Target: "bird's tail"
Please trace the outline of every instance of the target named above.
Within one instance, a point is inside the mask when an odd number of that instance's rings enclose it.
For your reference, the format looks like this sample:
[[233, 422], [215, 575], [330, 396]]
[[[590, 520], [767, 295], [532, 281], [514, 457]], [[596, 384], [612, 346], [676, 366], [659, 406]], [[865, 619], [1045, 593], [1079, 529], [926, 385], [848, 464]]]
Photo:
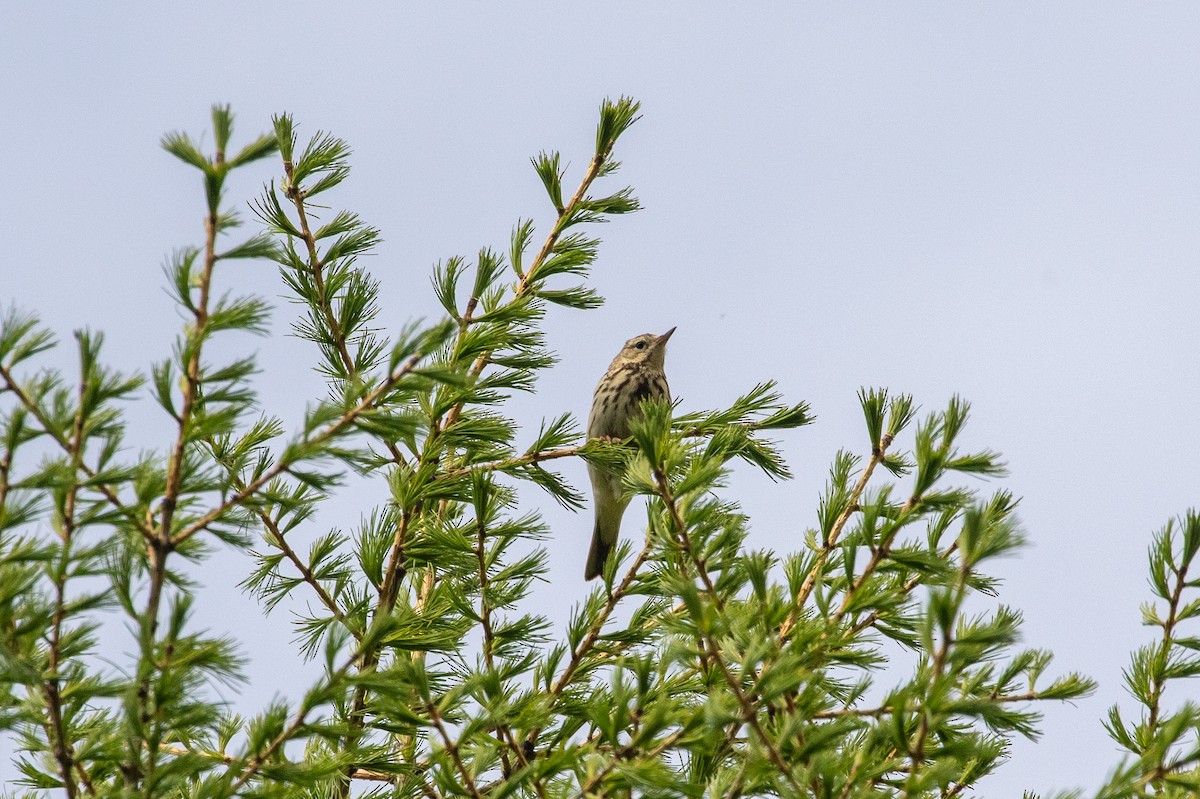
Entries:
[[591, 580], [601, 575], [605, 564], [614, 546], [615, 541], [606, 541], [607, 536], [602, 533], [600, 522], [598, 519], [594, 529], [590, 549], [585, 568], [585, 580]]

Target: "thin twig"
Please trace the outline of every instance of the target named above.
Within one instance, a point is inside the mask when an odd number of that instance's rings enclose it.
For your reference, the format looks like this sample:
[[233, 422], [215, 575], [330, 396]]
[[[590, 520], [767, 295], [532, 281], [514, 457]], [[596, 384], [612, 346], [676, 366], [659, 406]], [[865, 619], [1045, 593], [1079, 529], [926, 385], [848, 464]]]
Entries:
[[[783, 758], [779, 750], [763, 728], [758, 718], [758, 707], [746, 694], [739, 680], [734, 677], [712, 635], [701, 629], [698, 633], [708, 654], [708, 664], [715, 664], [737, 700], [742, 711], [742, 722], [750, 725], [767, 751], [770, 760], [798, 794], [803, 793], [803, 789], [793, 773], [790, 765]], [[658, 494], [668, 508], [678, 538], [685, 555], [690, 559], [697, 574], [719, 611], [723, 610], [724, 606], [704, 563], [692, 545], [686, 524], [678, 508], [665, 476], [661, 470], [656, 470], [654, 474]]]
[[[870, 718], [880, 718], [897, 712], [897, 708], [890, 706], [882, 706], [871, 708], [845, 708], [836, 710], [820, 711], [812, 714], [811, 718], [819, 720], [828, 720], [847, 717]], [[988, 701], [999, 704], [1038, 701], [1044, 698], [1041, 692], [1031, 690], [1020, 694], [996, 694], [988, 696]]]
[[[287, 727], [283, 730], [270, 742], [266, 748], [251, 758], [230, 788], [231, 793], [235, 793], [261, 770], [268, 760], [301, 730], [307, 723], [308, 708], [301, 706]], [[356, 650], [350, 659], [329, 675], [327, 682], [331, 684], [343, 678], [354, 665], [362, 653]], [[236, 765], [237, 761], [231, 761], [231, 765]]]
[[[232, 756], [222, 752], [190, 749], [162, 743], [159, 748], [162, 752], [176, 756], [197, 757], [202, 757], [227, 766], [241, 762]], [[351, 766], [352, 778], [368, 781], [374, 781], [389, 782], [395, 780], [396, 774]]]
[[[21, 387], [8, 367], [0, 365], [0, 375], [3, 379], [7, 390], [12, 392], [40, 425], [45, 433], [65, 452], [70, 453], [70, 441], [56, 430], [37, 404]], [[108, 484], [94, 482], [91, 486], [101, 493], [109, 503], [131, 523], [147, 541], [152, 537], [152, 528], [150, 524], [140, 519], [134, 510], [125, 505], [118, 495]], [[97, 471], [81, 461], [78, 468], [89, 478], [94, 479], [97, 475]]]
[[287, 542], [275, 519], [264, 511], [259, 511], [258, 515], [273, 537], [272, 543], [289, 559], [300, 573], [304, 581], [313, 589], [317, 596], [338, 622], [357, 639], [361, 637], [361, 633], [352, 627], [336, 602], [316, 577], [309, 566], [298, 555]]
[[837, 544], [844, 527], [855, 510], [876, 467], [882, 463], [893, 438], [890, 434], [885, 434], [877, 446], [873, 448], [872, 455], [833, 526], [795, 598], [788, 616], [781, 626], [777, 640], [782, 644], [798, 620], [800, 612], [811, 594], [829, 556]]
[[[1177, 567], [1172, 563], [1168, 564], [1175, 578], [1175, 584], [1168, 599], [1168, 618], [1161, 623], [1163, 631], [1161, 645], [1162, 656], [1159, 660], [1163, 667], [1155, 669], [1150, 686], [1148, 707], [1149, 711], [1145, 727], [1151, 734], [1157, 733], [1161, 699], [1164, 692], [1167, 679], [1165, 665], [1171, 662], [1170, 654], [1174, 639], [1175, 628], [1178, 621], [1178, 613], [1183, 591], [1188, 584], [1187, 575], [1190, 563], [1186, 561]], [[1156, 770], [1162, 772], [1167, 750], [1162, 748]]]
[[[585, 799], [617, 765], [623, 759], [622, 752], [617, 752], [604, 768], [591, 777], [588, 782], [581, 786], [580, 790], [573, 799]], [[680, 728], [667, 737], [652, 749], [646, 752], [644, 756], [646, 759], [657, 757], [676, 743], [685, 733], [685, 729]]]
[[406, 573], [404, 550], [413, 513], [406, 509], [402, 509], [400, 514], [389, 556], [388, 563], [379, 592], [380, 597], [378, 603], [377, 612], [385, 610], [389, 612], [393, 609], [397, 596], [398, 588]]
[[[865, 629], [875, 624], [880, 618], [880, 611], [876, 610], [850, 628], [847, 637], [852, 638]], [[917, 574], [907, 580], [900, 592], [900, 599], [912, 592], [918, 585], [922, 584], [922, 575]], [[958, 546], [957, 540], [941, 553], [940, 558], [945, 561], [957, 550]]]
[[[612, 147], [615, 143], [615, 138], [604, 151], [598, 152], [594, 155], [584, 176], [571, 200], [559, 211], [554, 225], [528, 269], [522, 274], [514, 289], [510, 305], [526, 294], [532, 286], [539, 270], [552, 253], [565, 227], [564, 223], [573, 215], [593, 182], [600, 174], [611, 153]], [[470, 378], [477, 378], [491, 361], [492, 351], [487, 351], [480, 354], [470, 368], [469, 373]], [[451, 409], [446, 418], [445, 428], [453, 425], [461, 414], [463, 403], [459, 402]], [[464, 320], [464, 326], [469, 323], [468, 315]]]
[[[333, 312], [332, 299], [326, 293], [323, 271], [326, 265], [321, 259], [317, 250], [316, 239], [310, 228], [305, 202], [306, 196], [302, 189], [293, 183], [294, 173], [294, 163], [286, 159], [283, 164], [287, 180], [286, 195], [293, 201], [299, 218], [301, 236], [305, 243], [309, 258], [309, 265], [317, 291], [318, 304], [335, 346], [348, 380], [353, 380], [359, 376], [359, 369], [349, 351], [348, 344], [348, 335]], [[406, 462], [401, 452], [392, 441], [383, 441], [393, 461], [399, 465]]]
[[[60, 537], [62, 566], [54, 575], [55, 599], [48, 657], [48, 676], [43, 685], [53, 735], [51, 743], [55, 759], [59, 766], [64, 788], [69, 799], [75, 799], [78, 789], [73, 774], [76, 769], [82, 770], [82, 765], [76, 761], [73, 746], [67, 731], [63, 714], [60, 679], [62, 626], [65, 619], [66, 581], [70, 573], [69, 562], [75, 529], [75, 513], [79, 481], [72, 479], [64, 499]], [[87, 389], [87, 376], [81, 363], [81, 373], [69, 450], [73, 477], [78, 475], [83, 453], [84, 437], [83, 433], [85, 396]]]
[[[589, 628], [583, 640], [573, 649], [571, 658], [564, 670], [551, 685], [548, 692], [549, 709], [553, 709], [565, 689], [569, 684], [585, 658], [594, 648], [602, 633], [604, 626], [614, 610], [626, 593], [650, 554], [651, 542], [648, 535], [644, 546], [632, 563], [621, 582], [608, 596], [604, 606], [596, 619]], [[536, 745], [542, 728], [535, 728], [527, 734], [525, 745], [526, 751], [532, 751]]]
[[484, 472], [501, 471], [551, 460], [576, 456], [583, 447], [579, 446], [552, 450], [545, 450], [528, 452], [520, 456], [488, 463], [476, 464], [439, 473], [434, 479], [441, 480], [459, 477], [471, 474]]
[[[341, 417], [329, 424], [315, 435], [303, 442], [310, 445], [321, 444], [338, 434], [362, 415], [370, 410], [405, 377], [409, 374], [428, 353], [418, 352], [408, 358], [398, 369], [353, 407], [344, 412]], [[172, 538], [172, 546], [176, 546], [219, 519], [232, 508], [240, 505], [290, 468], [294, 464], [287, 460], [281, 460], [256, 479], [245, 485], [243, 489], [232, 494], [216, 507], [191, 523]]]
[[[493, 650], [495, 646], [495, 633], [492, 621], [492, 608], [489, 596], [489, 581], [486, 546], [487, 532], [483, 519], [476, 518], [476, 544], [475, 549], [480, 585], [480, 621], [483, 635], [482, 650], [485, 666], [489, 672], [495, 672], [495, 662]], [[520, 746], [516, 743], [507, 724], [501, 723], [495, 726], [494, 732], [497, 740], [508, 746], [521, 766], [528, 765]], [[512, 766], [507, 753], [501, 750], [502, 768], [505, 777], [511, 776]]]
[[[899, 534], [904, 525], [896, 523], [887, 538], [874, 547], [871, 558], [859, 576], [855, 577], [851, 585], [846, 591], [840, 606], [833, 616], [834, 625], [841, 621], [858, 593], [882, 563], [889, 553], [889, 548]], [[900, 510], [897, 518], [902, 518], [918, 506], [921, 498], [913, 494]]]
[[430, 702], [426, 708], [442, 741], [444, 749], [449, 753], [454, 764], [463, 780], [463, 786], [469, 794], [476, 799], [483, 799], [470, 773], [461, 758], [457, 742], [452, 739], [442, 721], [441, 715], [434, 703]]
[[[198, 283], [199, 299], [193, 307], [194, 316], [191, 351], [184, 366], [184, 378], [182, 402], [177, 419], [177, 433], [168, 464], [166, 483], [161, 502], [158, 528], [147, 543], [146, 550], [149, 567], [149, 587], [146, 606], [141, 618], [142, 658], [150, 663], [138, 692], [139, 714], [144, 724], [151, 720], [152, 676], [160, 667], [154, 662], [158, 628], [158, 619], [163, 589], [167, 574], [167, 559], [174, 546], [172, 525], [182, 487], [184, 462], [187, 449], [192, 440], [189, 430], [201, 387], [201, 357], [208, 324], [208, 308], [212, 277], [217, 259], [215, 245], [218, 232], [215, 205], [204, 219], [205, 231], [204, 260]], [[155, 769], [158, 752], [152, 747], [147, 754], [145, 769], [139, 776], [149, 781]], [[218, 149], [213, 165], [220, 169], [224, 162], [224, 152]]]
[[[933, 656], [929, 686], [930, 691], [942, 677], [950, 651], [954, 644], [953, 630], [952, 626], [958, 615], [959, 603], [955, 603], [953, 613], [941, 623], [941, 636]], [[914, 742], [909, 748], [910, 763], [905, 788], [905, 796], [909, 795], [911, 782], [924, 762], [925, 756], [925, 744], [930, 731], [930, 712], [927, 706], [922, 708]], [[953, 590], [960, 600], [965, 591], [968, 572], [967, 564], [965, 558], [960, 561], [957, 578]]]
[[292, 161], [284, 160], [283, 165], [287, 179], [286, 195], [293, 201], [299, 220], [301, 233], [309, 254], [309, 264], [317, 291], [320, 308], [348, 377], [353, 377], [357, 370], [348, 349], [346, 335], [333, 313], [330, 298], [326, 296], [323, 275], [324, 265], [317, 251], [316, 240], [310, 229], [306, 210], [304, 193], [294, 182], [294, 165]]

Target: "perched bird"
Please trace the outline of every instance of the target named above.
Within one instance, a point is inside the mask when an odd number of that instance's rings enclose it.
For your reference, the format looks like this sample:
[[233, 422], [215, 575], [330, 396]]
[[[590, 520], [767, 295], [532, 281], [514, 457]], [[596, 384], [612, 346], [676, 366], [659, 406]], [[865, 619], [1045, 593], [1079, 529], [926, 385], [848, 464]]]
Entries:
[[[630, 435], [630, 421], [638, 417], [642, 400], [648, 398], [671, 398], [664, 368], [666, 343], [674, 332], [673, 328], [662, 335], [643, 334], [628, 340], [610, 365], [596, 388], [587, 428], [588, 438], [624, 439]], [[591, 546], [585, 569], [585, 579], [590, 580], [600, 575], [611, 551], [617, 544], [622, 517], [629, 502], [622, 488], [622, 477], [590, 463], [588, 469], [594, 497], [595, 523]]]

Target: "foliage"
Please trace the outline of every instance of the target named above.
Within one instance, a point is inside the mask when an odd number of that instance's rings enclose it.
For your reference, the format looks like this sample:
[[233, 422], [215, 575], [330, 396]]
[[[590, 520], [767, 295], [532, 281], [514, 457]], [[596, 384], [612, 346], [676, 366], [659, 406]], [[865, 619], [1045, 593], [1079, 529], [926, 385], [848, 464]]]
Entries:
[[1200, 637], [1184, 634], [1181, 623], [1200, 616], [1200, 579], [1190, 573], [1200, 549], [1200, 515], [1193, 511], [1170, 523], [1156, 535], [1149, 551], [1150, 583], [1156, 600], [1163, 600], [1165, 608], [1150, 604], [1143, 606], [1143, 622], [1162, 631], [1158, 641], [1136, 650], [1125, 673], [1126, 689], [1143, 708], [1140, 722], [1126, 722], [1115, 704], [1110, 710], [1106, 726], [1112, 738], [1133, 756], [1112, 774], [1101, 796], [1106, 798], [1127, 796], [1192, 797], [1200, 794], [1200, 703], [1187, 701], [1173, 711], [1164, 705], [1164, 693], [1169, 682], [1200, 676]]
[[[100, 335], [80, 331], [73, 376], [39, 364], [56, 342], [31, 314], [10, 310], [0, 330], [0, 726], [17, 746], [16, 761], [30, 794], [211, 797], [388, 795], [402, 797], [759, 796], [956, 796], [1002, 765], [1013, 736], [1037, 736], [1037, 702], [1082, 697], [1094, 686], [1078, 674], [1045, 679], [1050, 653], [1017, 647], [1021, 615], [1000, 603], [989, 566], [1022, 545], [1013, 496], [965, 487], [959, 478], [1001, 476], [999, 455], [959, 449], [969, 405], [958, 398], [919, 421], [911, 396], [863, 389], [864, 455], [838, 453], [811, 529], [796, 553], [749, 549], [746, 518], [722, 489], [731, 461], [742, 460], [779, 479], [789, 471], [768, 433], [813, 422], [806, 403], [789, 403], [769, 384], [755, 386], [726, 409], [686, 413], [649, 403], [629, 442], [584, 441], [570, 413], [547, 419], [535, 439], [520, 445], [505, 404], [554, 362], [540, 326], [552, 306], [590, 310], [601, 300], [585, 282], [599, 250], [590, 226], [639, 208], [630, 188], [597, 190], [617, 172], [613, 146], [638, 118], [638, 104], [623, 97], [601, 105], [594, 152], [570, 194], [558, 152], [533, 160], [555, 213], [536, 250], [534, 222], [518, 221], [506, 249], [440, 263], [432, 281], [445, 318], [391, 332], [377, 326], [379, 286], [358, 260], [377, 246], [381, 234], [351, 211], [313, 212], [349, 174], [347, 143], [321, 132], [302, 145], [290, 116], [275, 117], [272, 131], [229, 155], [234, 119], [226, 107], [213, 109], [214, 153], [180, 132], [167, 135], [162, 146], [201, 174], [207, 207], [202, 245], [176, 251], [166, 269], [171, 296], [187, 321], [168, 357], [141, 375], [122, 375], [102, 365]], [[1105, 797], [1195, 785], [1196, 706], [1168, 713], [1160, 700], [1167, 681], [1196, 673], [1195, 640], [1176, 635], [1180, 623], [1200, 612], [1185, 575], [1200, 542], [1200, 522], [1191, 516], [1161, 534], [1151, 555], [1155, 590], [1169, 604], [1165, 619], [1148, 610], [1164, 640], [1136, 655], [1128, 683], [1147, 713], [1132, 727], [1114, 709], [1109, 728], [1134, 757], [1115, 774]], [[645, 534], [635, 546], [626, 542], [561, 633], [536, 611], [534, 584], [548, 579], [541, 516], [518, 500], [523, 482], [573, 509], [583, 498], [552, 469], [552, 461], [572, 456], [624, 469], [628, 490], [648, 497]], [[324, 676], [300, 698], [254, 710], [217, 699], [214, 685], [238, 685], [243, 668], [238, 642], [195, 630], [191, 611], [205, 596], [180, 566], [203, 562], [218, 543], [244, 553], [247, 589], [268, 611], [298, 593], [312, 606], [293, 657], [319, 660]], [[267, 331], [270, 310], [263, 298], [218, 292], [227, 261], [273, 260], [288, 294], [302, 308], [294, 333], [310, 343], [328, 391], [312, 401], [297, 431], [258, 407], [255, 358], [226, 354], [224, 333]], [[265, 231], [226, 245], [241, 223], [222, 193], [229, 173], [274, 154], [283, 168], [252, 206]], [[355, 529], [314, 533], [314, 517], [355, 475], [380, 488], [377, 505]], [[171, 421], [173, 433], [160, 449], [134, 454], [124, 442], [132, 401], [146, 392]], [[115, 613], [129, 635], [119, 654], [97, 632]], [[910, 671], [882, 670], [903, 650], [916, 662]]]

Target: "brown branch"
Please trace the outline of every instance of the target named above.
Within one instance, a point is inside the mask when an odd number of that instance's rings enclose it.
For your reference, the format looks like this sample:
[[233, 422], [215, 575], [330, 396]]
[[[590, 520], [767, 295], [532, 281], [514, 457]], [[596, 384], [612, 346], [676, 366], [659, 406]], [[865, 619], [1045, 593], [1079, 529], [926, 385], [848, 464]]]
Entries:
[[[563, 231], [566, 227], [565, 223], [575, 212], [591, 185], [601, 172], [611, 153], [615, 139], [604, 151], [598, 152], [594, 155], [585, 174], [574, 195], [564, 208], [559, 209], [555, 223], [530, 266], [521, 276], [514, 290], [509, 306], [529, 291], [539, 270], [552, 253]], [[480, 353], [468, 372], [471, 378], [477, 378], [491, 361], [492, 351]], [[459, 402], [447, 414], [445, 428], [453, 425], [461, 414], [463, 403]], [[460, 340], [470, 322], [470, 316], [473, 306], [469, 304], [460, 329]], [[473, 296], [472, 303], [477, 300]]]
[[968, 786], [966, 783], [958, 782], [951, 789], [942, 792], [942, 799], [953, 799], [953, 797], [959, 796]]
[[[548, 710], [552, 710], [575, 674], [582, 664], [583, 660], [593, 649], [601, 636], [604, 626], [615, 609], [628, 590], [650, 553], [651, 543], [648, 534], [644, 546], [635, 559], [619, 585], [608, 596], [606, 602], [599, 615], [588, 630], [583, 640], [573, 649], [571, 658], [563, 672], [551, 685], [548, 692]], [[533, 752], [542, 728], [535, 728], [527, 734], [525, 744], [525, 752]]]
[[[890, 705], [871, 708], [847, 708], [817, 712], [812, 715], [812, 719], [829, 720], [847, 717], [870, 718], [880, 718], [894, 713], [898, 710]], [[1000, 704], [1034, 701], [1038, 701], [1044, 698], [1041, 692], [1031, 690], [1020, 694], [996, 694], [988, 696], [988, 701]]]
[[1139, 779], [1138, 787], [1143, 788], [1153, 782], [1161, 780], [1170, 775], [1181, 771], [1186, 768], [1200, 764], [1200, 750], [1188, 756], [1180, 756], [1170, 763], [1162, 763], [1150, 772]]
[[[868, 627], [873, 626], [880, 618], [879, 610], [876, 610], [850, 628], [848, 637], [852, 637]], [[906, 581], [900, 593], [901, 597], [905, 596], [913, 591], [916, 587], [922, 583], [921, 575], [917, 574]], [[956, 542], [948, 546], [940, 556], [944, 559], [948, 558], [958, 549], [958, 543]]]
[[780, 627], [778, 642], [782, 644], [798, 620], [799, 614], [812, 592], [829, 556], [838, 542], [841, 533], [853, 512], [858, 508], [858, 504], [875, 469], [884, 459], [887, 450], [894, 438], [889, 434], [885, 434], [873, 449], [871, 457], [846, 502], [845, 506], [836, 519], [814, 563], [796, 596], [788, 616]]
[[[406, 376], [411, 373], [418, 363], [428, 353], [418, 352], [408, 358], [403, 365], [353, 407], [343, 413], [341, 417], [304, 442], [310, 445], [322, 443], [337, 435], [364, 413], [369, 411]], [[171, 545], [176, 546], [210, 525], [234, 507], [240, 505], [294, 465], [291, 461], [281, 460], [241, 490], [226, 498], [222, 503], [191, 523], [172, 538]]]
[[[857, 594], [863, 587], [868, 579], [878, 568], [889, 553], [889, 548], [904, 525], [897, 523], [886, 539], [873, 549], [871, 558], [861, 574], [853, 580], [852, 584], [848, 588], [838, 609], [832, 619], [835, 624], [841, 621]], [[913, 494], [901, 509], [898, 518], [902, 518], [913, 510], [920, 502], [920, 497]]]
[[[439, 473], [433, 479], [440, 480], [460, 477], [479, 472], [502, 471], [552, 460], [577, 456], [586, 445], [582, 445], [551, 450], [542, 450], [527, 452], [519, 456], [486, 463], [480, 463]], [[692, 438], [710, 435], [706, 431], [696, 428], [691, 428], [680, 432], [683, 437]], [[751, 430], [758, 429], [759, 425], [755, 421], [734, 426]]]
[[[277, 752], [303, 728], [307, 722], [307, 709], [302, 706], [289, 725], [274, 738], [265, 749], [251, 758], [230, 788], [230, 793], [235, 793], [261, 770], [269, 758]], [[329, 682], [333, 683], [341, 679], [358, 660], [362, 653], [357, 649], [352, 657], [329, 676]], [[232, 765], [237, 765], [238, 761], [231, 758], [228, 762]]]
[[[1162, 624], [1163, 631], [1162, 644], [1164, 654], [1168, 653], [1173, 641], [1174, 629], [1177, 623], [1177, 616], [1182, 593], [1186, 584], [1187, 564], [1179, 568], [1170, 567], [1176, 578], [1176, 583], [1168, 600], [1169, 613], [1167, 618]], [[1150, 710], [1147, 722], [1147, 728], [1152, 730], [1157, 726], [1160, 709], [1160, 700], [1165, 688], [1166, 678], [1162, 676], [1163, 672], [1159, 670], [1152, 681], [1150, 696], [1151, 697]]]
[[643, 546], [620, 583], [609, 595], [599, 616], [584, 638], [572, 653], [572, 657], [563, 673], [551, 687], [550, 692], [552, 699], [557, 699], [561, 694], [580, 665], [583, 658], [592, 650], [602, 634], [602, 629], [617, 605], [625, 595], [650, 553], [651, 542], [648, 535]]
[[[0, 365], [0, 375], [4, 380], [7, 390], [12, 392], [40, 425], [45, 433], [65, 452], [70, 453], [70, 444], [68, 439], [54, 429], [49, 420], [42, 412], [40, 408], [21, 387], [8, 367]], [[152, 525], [139, 519], [136, 513], [125, 505], [113, 489], [105, 484], [95, 484], [93, 487], [102, 494], [109, 503], [132, 523], [145, 539], [149, 540], [152, 536]], [[85, 463], [80, 462], [79, 468], [89, 479], [97, 477], [97, 472]]]
[[[261, 508], [254, 511], [273, 538], [272, 543], [282, 552], [301, 574], [302, 578], [314, 591], [325, 606], [333, 615], [356, 639], [360, 639], [360, 633], [350, 627], [343, 613], [334, 600], [316, 578], [311, 569], [288, 544], [282, 531], [279, 527], [277, 520]], [[232, 465], [227, 465], [231, 482], [235, 489], [239, 491], [244, 490], [245, 484], [237, 473]], [[210, 438], [206, 442], [215, 451], [214, 441]]]
[[[204, 261], [198, 284], [200, 300], [193, 306], [194, 322], [191, 334], [191, 351], [184, 365], [184, 379], [182, 403], [177, 419], [177, 433], [168, 464], [166, 484], [160, 506], [160, 516], [157, 532], [152, 530], [146, 548], [150, 577], [146, 606], [141, 618], [142, 658], [152, 664], [138, 690], [139, 715], [144, 724], [150, 720], [152, 674], [160, 669], [153, 663], [162, 593], [167, 574], [167, 559], [175, 544], [172, 537], [172, 525], [182, 487], [184, 462], [187, 448], [192, 441], [189, 431], [201, 384], [200, 370], [202, 350], [207, 330], [211, 281], [217, 258], [215, 248], [218, 233], [215, 200], [204, 220], [205, 230]], [[147, 754], [146, 768], [139, 776], [148, 780], [154, 773], [158, 752], [152, 748]], [[220, 169], [224, 162], [224, 153], [218, 149], [213, 165]]]
[[314, 591], [325, 606], [339, 623], [358, 640], [362, 634], [350, 626], [345, 616], [333, 598], [326, 590], [315, 576], [310, 568], [297, 554], [287, 542], [275, 519], [264, 511], [258, 511], [260, 519], [274, 538], [273, 542], [292, 563], [300, 573], [303, 579]]
[[324, 265], [317, 251], [316, 240], [310, 229], [305, 203], [305, 194], [294, 182], [294, 163], [286, 159], [283, 164], [288, 183], [285, 192], [288, 198], [292, 200], [297, 212], [300, 223], [300, 232], [308, 250], [309, 264], [317, 291], [320, 308], [348, 377], [352, 377], [358, 372], [348, 349], [347, 337], [340, 324], [333, 314], [330, 299], [326, 296], [323, 274]]
[[[708, 654], [707, 665], [715, 664], [741, 707], [743, 723], [749, 724], [766, 750], [771, 761], [798, 795], [804, 792], [792, 771], [791, 766], [783, 758], [779, 750], [758, 721], [758, 705], [748, 697], [738, 679], [734, 677], [711, 634], [699, 629], [698, 633]], [[692, 546], [686, 524], [681, 515], [663, 472], [656, 469], [654, 475], [658, 494], [668, 509], [679, 541], [684, 553], [690, 560], [697, 574], [720, 612], [725, 608], [703, 561]]]
[[[1168, 564], [1176, 580], [1175, 585], [1168, 600], [1168, 618], [1162, 622], [1163, 632], [1161, 646], [1162, 656], [1161, 663], [1165, 665], [1170, 662], [1170, 651], [1174, 638], [1174, 633], [1178, 620], [1178, 613], [1183, 591], [1186, 586], [1189, 563], [1185, 561], [1178, 568], [1172, 563]], [[1148, 707], [1149, 711], [1145, 729], [1153, 735], [1157, 732], [1161, 699], [1166, 687], [1165, 668], [1158, 668], [1151, 681]], [[1165, 758], [1168, 751], [1164, 749], [1160, 754], [1155, 771], [1165, 776]]]
[[216, 262], [215, 245], [217, 226], [214, 212], [205, 217], [205, 242], [204, 265], [199, 281], [200, 298], [194, 309], [194, 329], [191, 335], [193, 342], [191, 353], [184, 365], [184, 380], [182, 404], [178, 417], [178, 431], [168, 467], [167, 481], [161, 506], [160, 529], [157, 537], [169, 549], [172, 537], [171, 530], [182, 482], [182, 470], [187, 446], [190, 442], [188, 428], [200, 388], [200, 369], [202, 348], [207, 330], [208, 318], [208, 306], [212, 275]]
[[11, 486], [9, 480], [10, 471], [12, 466], [12, 450], [6, 448], [0, 460], [0, 515], [5, 514], [8, 495]]
[[[159, 748], [163, 753], [179, 756], [202, 757], [227, 766], [234, 765], [240, 761], [227, 753], [203, 750], [199, 751], [162, 743]], [[370, 781], [392, 782], [396, 777], [394, 774], [351, 766], [352, 778]]]
[[[294, 163], [286, 159], [283, 163], [288, 182], [285, 193], [295, 206], [300, 223], [301, 238], [304, 240], [309, 257], [309, 264], [317, 291], [319, 306], [348, 379], [355, 379], [360, 372], [349, 351], [349, 337], [333, 313], [331, 298], [326, 295], [323, 271], [326, 265], [318, 254], [315, 236], [311, 231], [305, 205], [306, 194], [293, 183]], [[392, 441], [383, 441], [394, 461], [398, 464], [406, 462], [403, 455]]]
[[[480, 583], [480, 619], [483, 635], [482, 650], [486, 668], [492, 672], [496, 670], [493, 650], [495, 643], [495, 633], [492, 622], [492, 607], [488, 597], [489, 581], [486, 557], [486, 529], [482, 519], [476, 517], [476, 543], [475, 552]], [[526, 766], [527, 762], [520, 746], [516, 745], [508, 725], [501, 723], [494, 728], [495, 737], [502, 743], [507, 745], [521, 766]], [[501, 750], [502, 770], [505, 777], [511, 776], [512, 770], [511, 762], [506, 752]]]
[[[62, 625], [65, 619], [66, 585], [71, 548], [76, 527], [75, 515], [79, 481], [73, 478], [64, 499], [60, 537], [62, 546], [62, 568], [54, 576], [55, 596], [54, 611], [50, 636], [48, 669], [49, 675], [42, 685], [50, 718], [50, 727], [53, 732], [51, 743], [55, 760], [58, 764], [68, 799], [75, 799], [79, 789], [73, 777], [73, 771], [79, 771], [90, 794], [94, 795], [95, 791], [81, 763], [76, 760], [73, 746], [67, 731], [63, 715], [60, 678]], [[83, 455], [84, 400], [87, 389], [87, 377], [81, 363], [81, 374], [69, 448], [73, 477], [78, 475]]]
[[[401, 565], [403, 561], [404, 544], [411, 516], [407, 510], [403, 510], [398, 524], [384, 578], [380, 586], [379, 597], [375, 610], [375, 616], [391, 612], [397, 597], [398, 587], [406, 572]], [[365, 714], [368, 691], [365, 686], [358, 686], [355, 690], [349, 719], [351, 727], [347, 740], [358, 737], [365, 726]], [[359, 673], [366, 673], [374, 670], [379, 662], [378, 647], [363, 652], [358, 667]], [[348, 781], [341, 786], [340, 796], [348, 796], [349, 785]]]
[[[954, 642], [952, 625], [957, 617], [959, 608], [956, 604], [954, 611], [941, 627], [941, 638], [934, 653], [929, 687], [930, 691], [943, 675], [946, 661]], [[924, 761], [924, 746], [930, 731], [928, 707], [923, 707], [918, 724], [916, 739], [909, 749], [910, 762], [908, 783], [914, 777]], [[968, 573], [967, 563], [965, 559], [960, 562], [957, 579], [953, 589], [960, 601], [965, 590]], [[905, 795], [910, 794], [906, 784]]]
[[[581, 786], [580, 790], [573, 799], [585, 799], [618, 764], [632, 748], [626, 747], [621, 751], [614, 753], [614, 757], [607, 763], [605, 767], [590, 778], [587, 783]], [[685, 729], [681, 728], [674, 732], [645, 754], [646, 758], [657, 757], [677, 742], [685, 733]]]
[[443, 748], [449, 753], [454, 764], [463, 780], [463, 786], [469, 794], [476, 799], [483, 799], [469, 771], [462, 760], [459, 751], [458, 745], [450, 736], [442, 721], [441, 716], [435, 704], [430, 701], [426, 707], [437, 731], [442, 740]]
[[434, 479], [441, 480], [459, 477], [475, 473], [499, 471], [540, 463], [546, 461], [576, 456], [584, 446], [579, 446], [550, 450], [544, 450], [526, 453], [516, 457], [488, 463], [476, 464], [439, 473]]
[[[399, 584], [406, 574], [406, 570], [404, 566], [404, 547], [412, 517], [412, 513], [406, 509], [401, 511], [400, 520], [397, 526], [383, 580], [380, 587], [380, 597], [377, 608], [377, 612], [385, 609], [389, 612], [393, 609], [397, 596]], [[419, 505], [416, 512], [420, 513]]]

